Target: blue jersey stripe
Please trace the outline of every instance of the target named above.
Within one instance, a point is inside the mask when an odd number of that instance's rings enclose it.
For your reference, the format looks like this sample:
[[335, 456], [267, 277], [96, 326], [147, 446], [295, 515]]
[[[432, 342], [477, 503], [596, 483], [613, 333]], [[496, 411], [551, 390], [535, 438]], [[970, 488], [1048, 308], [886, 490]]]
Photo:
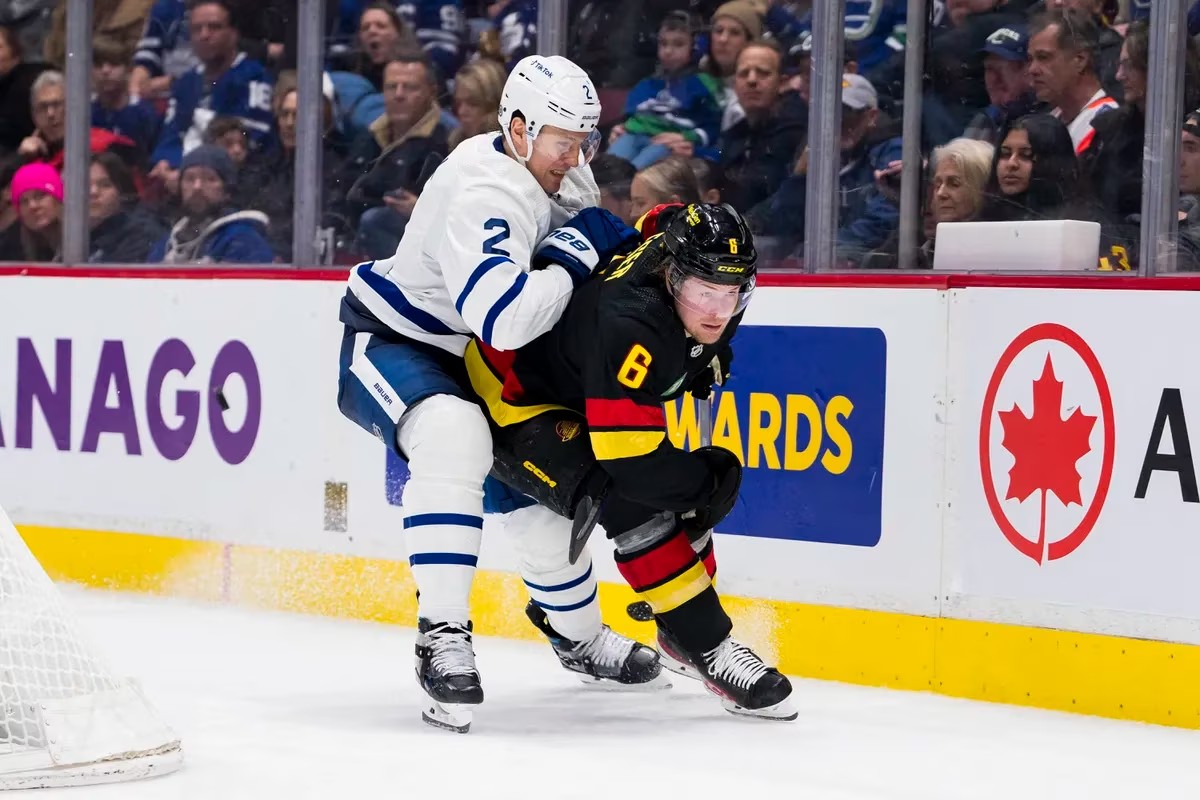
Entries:
[[461, 335], [427, 312], [416, 307], [405, 297], [400, 288], [372, 270], [369, 263], [358, 268], [359, 275], [368, 286], [402, 316], [430, 334], [454, 336]]
[[452, 525], [482, 529], [484, 519], [480, 516], [452, 513], [427, 513], [406, 517], [403, 521], [403, 529], [434, 525]]
[[460, 553], [416, 553], [409, 557], [410, 566], [429, 565], [458, 565], [476, 567], [478, 560], [477, 556]]
[[565, 612], [577, 610], [586, 607], [595, 601], [597, 596], [597, 591], [595, 588], [592, 593], [585, 600], [572, 604], [557, 606], [547, 604], [534, 600], [535, 604], [541, 608], [548, 611]]
[[497, 301], [487, 313], [481, 333], [482, 340], [487, 344], [491, 345], [495, 323], [499, 316], [516, 298], [522, 290], [528, 277], [527, 273], [521, 272], [510, 288]]
[[463, 308], [468, 297], [480, 279], [493, 268], [506, 262], [513, 263], [511, 258], [504, 256], [492, 256], [479, 264], [470, 276], [456, 302], [455, 307], [459, 314], [463, 315]]
[[581, 576], [573, 580], [558, 585], [548, 586], [544, 586], [535, 584], [525, 581], [526, 585], [532, 589], [543, 592], [549, 592], [564, 591], [568, 589], [573, 588], [583, 583], [591, 577], [592, 573], [592, 569], [589, 564], [587, 571]]

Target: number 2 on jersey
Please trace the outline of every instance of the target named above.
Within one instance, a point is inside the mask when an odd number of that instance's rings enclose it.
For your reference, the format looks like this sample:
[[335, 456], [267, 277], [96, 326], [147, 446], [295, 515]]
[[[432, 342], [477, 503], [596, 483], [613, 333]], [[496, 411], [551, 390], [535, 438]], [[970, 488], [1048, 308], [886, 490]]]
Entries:
[[509, 224], [506, 220], [498, 218], [492, 218], [487, 221], [484, 226], [485, 230], [489, 231], [498, 229], [500, 232], [490, 237], [484, 241], [482, 249], [484, 254], [506, 256], [506, 257], [511, 255], [508, 251], [497, 246], [502, 242], [509, 238], [511, 234]]
[[623, 385], [632, 389], [638, 389], [643, 383], [647, 375], [649, 366], [652, 360], [651, 354], [640, 344], [633, 344], [619, 370], [618, 381]]

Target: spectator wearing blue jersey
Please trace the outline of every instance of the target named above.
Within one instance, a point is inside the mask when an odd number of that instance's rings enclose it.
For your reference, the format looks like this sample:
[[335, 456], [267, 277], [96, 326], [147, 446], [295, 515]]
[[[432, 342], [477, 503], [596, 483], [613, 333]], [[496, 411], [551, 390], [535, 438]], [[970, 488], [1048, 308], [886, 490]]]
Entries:
[[127, 46], [117, 41], [101, 37], [93, 42], [93, 96], [91, 112], [91, 126], [109, 131], [132, 140], [139, 151], [142, 167], [157, 142], [161, 122], [155, 108], [129, 93], [129, 65], [132, 55]]
[[628, 95], [624, 122], [614, 128], [610, 135], [609, 153], [627, 160], [641, 170], [673, 154], [691, 158], [696, 147], [708, 147], [715, 143], [720, 122], [724, 89], [717, 80], [707, 73], [700, 73], [691, 67], [694, 29], [687, 12], [673, 12], [664, 19], [659, 30], [658, 56], [659, 66], [657, 74], [639, 82]]
[[130, 75], [130, 93], [145, 98], [165, 96], [169, 94], [173, 80], [196, 66], [198, 62], [190, 46], [190, 39], [187, 23], [187, 0], [157, 0], [151, 10], [134, 56], [134, 63]]
[[272, 143], [271, 81], [263, 65], [238, 50], [238, 31], [229, 0], [198, 0], [189, 11], [189, 26], [193, 48], [201, 64], [178, 79], [173, 87], [170, 107], [156, 148], [150, 159], [154, 167], [150, 176], [170, 184], [176, 177], [176, 172], [184, 154], [201, 143], [209, 123], [217, 114], [239, 117], [249, 132], [252, 147], [266, 150]]
[[466, 28], [461, 0], [403, 0], [397, 4], [397, 11], [406, 24], [413, 30], [420, 45], [437, 69], [441, 80], [445, 80], [454, 75], [464, 62], [466, 42]]
[[504, 61], [510, 70], [524, 57], [533, 54], [537, 43], [537, 0], [497, 0], [488, 5], [487, 14], [492, 23], [492, 27], [486, 40], [481, 42], [480, 50], [490, 56], [497, 57]]
[[265, 236], [269, 218], [261, 212], [239, 210], [230, 202], [230, 189], [236, 180], [236, 168], [225, 151], [214, 145], [203, 145], [190, 151], [182, 160], [180, 172], [180, 196], [184, 215], [154, 247], [147, 258], [150, 263], [186, 264], [197, 263], [271, 263], [274, 256]]

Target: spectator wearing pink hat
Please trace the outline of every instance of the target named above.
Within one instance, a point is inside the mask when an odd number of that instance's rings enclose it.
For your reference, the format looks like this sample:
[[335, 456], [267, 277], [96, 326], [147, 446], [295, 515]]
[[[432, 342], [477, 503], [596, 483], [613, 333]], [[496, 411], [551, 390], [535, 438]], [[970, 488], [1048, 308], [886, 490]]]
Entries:
[[20, 168], [14, 175], [10, 190], [12, 203], [17, 212], [17, 221], [0, 234], [0, 261], [15, 261], [31, 263], [61, 261], [61, 212], [64, 192], [61, 178], [54, 168], [44, 163], [31, 163]]

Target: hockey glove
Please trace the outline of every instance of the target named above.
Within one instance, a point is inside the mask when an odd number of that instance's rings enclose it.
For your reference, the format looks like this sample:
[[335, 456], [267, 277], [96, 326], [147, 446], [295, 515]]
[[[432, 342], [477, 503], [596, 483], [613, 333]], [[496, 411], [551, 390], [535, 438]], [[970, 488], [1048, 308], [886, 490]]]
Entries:
[[702, 400], [708, 399], [714, 386], [722, 386], [729, 379], [733, 355], [732, 347], [727, 346], [715, 356], [709, 365], [696, 376], [686, 388], [687, 392], [697, 399]]
[[742, 474], [741, 464], [737, 457], [730, 451], [720, 447], [705, 446], [691, 452], [703, 460], [710, 471], [713, 481], [707, 501], [703, 506], [682, 516], [683, 527], [690, 534], [698, 534], [713, 528], [730, 513], [738, 496]]
[[626, 253], [640, 241], [640, 234], [607, 210], [597, 207], [590, 207], [581, 211], [561, 227], [550, 233], [536, 249], [532, 263], [534, 269], [542, 268], [551, 263], [556, 264], [567, 270], [575, 286], [583, 282], [599, 265], [608, 263], [614, 255]]

